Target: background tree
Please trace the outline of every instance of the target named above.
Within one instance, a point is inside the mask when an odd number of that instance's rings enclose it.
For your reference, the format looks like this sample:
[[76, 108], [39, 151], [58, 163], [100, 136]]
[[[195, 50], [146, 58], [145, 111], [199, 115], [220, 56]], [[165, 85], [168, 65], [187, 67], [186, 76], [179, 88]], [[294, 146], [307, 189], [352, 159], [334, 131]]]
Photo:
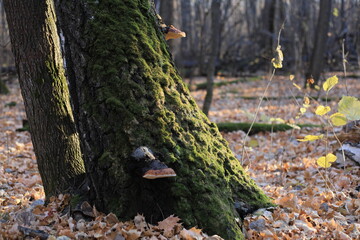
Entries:
[[[312, 53], [314, 48], [316, 28], [320, 5], [320, 1], [309, 1], [257, 0], [245, 1], [223, 0], [222, 5], [221, 34], [221, 46], [217, 68], [222, 75], [233, 76], [256, 74], [260, 71], [267, 71], [270, 66], [269, 62], [272, 57], [273, 45], [276, 39], [279, 26], [286, 19], [285, 28], [282, 34], [281, 45], [286, 57], [283, 68], [296, 74], [298, 80], [308, 71]], [[175, 26], [187, 33], [187, 37], [169, 42], [173, 46], [172, 54], [182, 75], [186, 77], [197, 75], [206, 75], [206, 64], [211, 51], [210, 1], [198, 0], [156, 0], [159, 12], [161, 3], [165, 6], [172, 3], [172, 8], [165, 9], [161, 14], [166, 23], [175, 23], [166, 19], [168, 14], [170, 18], [177, 18]], [[344, 46], [347, 62], [347, 68], [350, 72], [358, 68], [357, 38], [358, 32], [357, 24], [359, 4], [357, 0], [349, 1], [333, 1], [328, 40], [327, 59], [324, 66], [330, 71], [339, 71], [343, 70], [342, 53], [342, 42], [345, 38]], [[6, 40], [1, 43], [0, 54], [0, 71], [4, 75], [4, 68], [13, 67], [13, 60], [11, 56], [6, 22], [2, 21], [0, 25], [0, 36]], [[4, 14], [0, 8], [0, 17], [4, 20]], [[0, 7], [3, 1], [0, 0]]]
[[[178, 28], [181, 24], [181, 15], [180, 0], [161, 0], [159, 6], [160, 4], [159, 10], [161, 17], [165, 23], [165, 24], [169, 25], [173, 25]], [[170, 50], [175, 59], [177, 58], [179, 47], [180, 39], [176, 39], [178, 40], [173, 40], [168, 42]]]
[[28, 117], [32, 140], [40, 174], [42, 179], [45, 191], [48, 197], [62, 193], [73, 191], [81, 181], [85, 174], [85, 170], [80, 150], [80, 145], [73, 118], [60, 49], [60, 45], [55, 23], [56, 19], [53, 2], [49, 0], [39, 2], [35, 0], [24, 1], [18, 0], [5, 0], [4, 4], [9, 25], [12, 48], [15, 58], [22, 95], [24, 100], [26, 113]]
[[320, 7], [318, 21], [316, 29], [315, 40], [314, 49], [313, 47], [312, 55], [308, 71], [306, 75], [306, 79], [314, 79], [314, 84], [318, 84], [320, 76], [323, 70], [325, 59], [326, 42], [327, 40], [331, 11], [332, 1], [328, 0], [320, 0]]
[[203, 112], [208, 115], [212, 101], [213, 95], [214, 75], [216, 74], [215, 69], [218, 59], [219, 55], [221, 28], [220, 30], [221, 18], [221, 0], [212, 0], [211, 7], [211, 28], [212, 32], [211, 39], [211, 51], [210, 56], [208, 60], [207, 67], [207, 83], [206, 94], [203, 106]]

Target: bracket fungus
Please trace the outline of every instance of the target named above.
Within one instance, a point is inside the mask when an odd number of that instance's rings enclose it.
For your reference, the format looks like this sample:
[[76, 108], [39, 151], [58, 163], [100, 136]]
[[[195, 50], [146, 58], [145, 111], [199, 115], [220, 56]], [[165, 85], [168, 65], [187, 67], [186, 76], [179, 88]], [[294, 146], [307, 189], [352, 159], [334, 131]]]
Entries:
[[167, 40], [171, 39], [175, 39], [179, 38], [186, 37], [186, 33], [176, 28], [172, 25], [165, 27], [163, 31], [165, 35], [165, 39]]
[[136, 149], [131, 155], [135, 163], [134, 166], [136, 172], [146, 179], [157, 179], [162, 178], [175, 177], [176, 175], [175, 171], [171, 168], [170, 168], [165, 164], [156, 158], [153, 153], [148, 147], [142, 146]]

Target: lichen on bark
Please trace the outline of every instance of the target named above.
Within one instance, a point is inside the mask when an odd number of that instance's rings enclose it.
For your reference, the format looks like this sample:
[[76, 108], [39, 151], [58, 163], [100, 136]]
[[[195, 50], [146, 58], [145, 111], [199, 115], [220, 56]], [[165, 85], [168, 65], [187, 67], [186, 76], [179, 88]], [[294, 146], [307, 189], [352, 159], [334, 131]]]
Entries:
[[[197, 225], [210, 233], [219, 234], [228, 239], [242, 239], [241, 229], [235, 219], [246, 213], [261, 207], [271, 206], [271, 202], [246, 174], [220, 134], [215, 124], [210, 122], [197, 106], [174, 66], [164, 38], [158, 28], [148, 0], [121, 0], [85, 1], [81, 3], [65, 0], [60, 0], [61, 15], [60, 19], [66, 38], [73, 39], [77, 32], [85, 39], [82, 48], [69, 42], [71, 55], [68, 59], [73, 67], [74, 78], [69, 80], [76, 83], [80, 109], [78, 123], [81, 133], [86, 165], [94, 186], [93, 190], [100, 201], [99, 205], [123, 218], [131, 218], [138, 212], [144, 213], [149, 221], [157, 221], [171, 214], [180, 216], [185, 225]], [[149, 146], [158, 158], [176, 171], [178, 177], [169, 179], [147, 180], [131, 173], [128, 168], [132, 160], [129, 155], [139, 146]], [[82, 24], [67, 24], [66, 19], [71, 19], [72, 10], [77, 3], [84, 15]], [[76, 59], [85, 59], [85, 67], [78, 63]]]

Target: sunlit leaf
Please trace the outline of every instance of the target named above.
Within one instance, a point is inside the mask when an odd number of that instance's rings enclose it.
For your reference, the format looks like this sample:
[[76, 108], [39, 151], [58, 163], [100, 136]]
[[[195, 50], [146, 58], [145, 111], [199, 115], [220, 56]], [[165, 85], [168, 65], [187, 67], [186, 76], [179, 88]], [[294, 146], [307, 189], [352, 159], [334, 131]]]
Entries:
[[324, 156], [317, 159], [317, 164], [321, 167], [326, 168], [330, 167], [332, 162], [335, 162], [337, 158], [334, 154], [330, 153], [326, 155], [326, 157]]
[[248, 145], [247, 143], [248, 147], [252, 147], [252, 148], [260, 146], [259, 145], [259, 143], [257, 139], [250, 139], [252, 140], [248, 141]]
[[339, 12], [338, 8], [335, 7], [333, 10], [333, 15], [334, 17], [338, 17], [339, 16]]
[[301, 87], [295, 83], [293, 83], [294, 86], [300, 90], [301, 90]]
[[284, 123], [285, 123], [285, 120], [284, 120], [280, 118], [270, 118], [270, 122]]
[[338, 105], [338, 111], [346, 116], [347, 119], [351, 121], [358, 120], [360, 119], [360, 102], [357, 98], [350, 96], [343, 96]]
[[295, 129], [300, 130], [301, 129], [298, 125], [290, 123], [285, 124]]
[[271, 61], [273, 65], [274, 68], [282, 68], [283, 54], [281, 50], [281, 46], [279, 45], [278, 45], [275, 51], [275, 56]]
[[331, 110], [332, 109], [328, 106], [325, 106], [321, 105], [319, 106], [318, 106], [315, 112], [317, 116], [318, 115], [321, 116], [325, 114]]
[[264, 122], [270, 122], [271, 118], [265, 114], [261, 114], [260, 116], [260, 120]]
[[328, 91], [338, 83], [338, 79], [336, 75], [335, 76], [328, 78], [323, 84], [323, 89], [326, 91]]
[[345, 115], [341, 113], [338, 112], [333, 114], [330, 117], [330, 119], [333, 125], [336, 126], [342, 126], [346, 124], [347, 123], [347, 119]]
[[302, 139], [296, 139], [301, 142], [312, 141], [318, 140], [323, 138], [324, 135], [322, 134], [318, 136], [316, 135], [307, 135]]
[[307, 84], [312, 85], [316, 82], [315, 81], [312, 76], [308, 78], [307, 79]]
[[303, 115], [306, 111], [306, 108], [304, 107], [300, 108], [301, 115], [302, 113]]
[[295, 77], [294, 75], [290, 75], [289, 78], [291, 82]]
[[309, 105], [310, 103], [310, 99], [308, 97], [304, 97], [304, 105]]

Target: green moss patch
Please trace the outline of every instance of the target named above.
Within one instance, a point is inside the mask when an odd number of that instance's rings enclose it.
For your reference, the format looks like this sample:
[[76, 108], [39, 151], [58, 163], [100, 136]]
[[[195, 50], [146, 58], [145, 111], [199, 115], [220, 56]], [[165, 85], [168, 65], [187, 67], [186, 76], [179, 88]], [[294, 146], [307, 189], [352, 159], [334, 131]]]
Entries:
[[[219, 130], [225, 132], [229, 132], [241, 130], [247, 133], [251, 127], [250, 135], [252, 135], [261, 132], [271, 132], [284, 131], [288, 130], [293, 129], [293, 127], [287, 124], [274, 124], [258, 123], [254, 123], [252, 127], [251, 126], [251, 123], [245, 123], [247, 122], [238, 123], [225, 122], [221, 123], [217, 123]], [[322, 125], [310, 124], [297, 124], [296, 126], [300, 127], [301, 128], [309, 127], [311, 128], [322, 127]]]

